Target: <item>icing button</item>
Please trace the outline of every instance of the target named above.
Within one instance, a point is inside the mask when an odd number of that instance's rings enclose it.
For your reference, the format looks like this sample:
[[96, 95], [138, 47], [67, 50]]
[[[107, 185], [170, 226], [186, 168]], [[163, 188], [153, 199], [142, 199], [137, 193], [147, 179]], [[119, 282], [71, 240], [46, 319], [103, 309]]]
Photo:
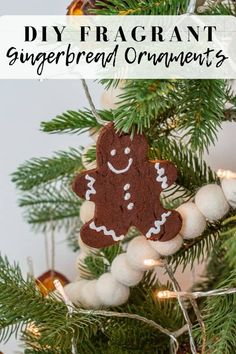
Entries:
[[130, 184], [126, 184], [124, 187], [125, 192], [126, 191], [129, 190], [130, 186]]
[[127, 207], [128, 210], [132, 210], [134, 207], [134, 203], [129, 203]]
[[131, 194], [130, 193], [126, 193], [124, 197], [125, 200], [129, 200], [131, 198]]

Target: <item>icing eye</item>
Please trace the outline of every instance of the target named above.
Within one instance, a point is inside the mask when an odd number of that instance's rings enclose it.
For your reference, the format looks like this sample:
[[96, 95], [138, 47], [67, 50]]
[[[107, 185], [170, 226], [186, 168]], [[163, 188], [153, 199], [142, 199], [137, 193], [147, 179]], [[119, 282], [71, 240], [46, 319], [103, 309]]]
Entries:
[[110, 154], [112, 155], [110, 156], [115, 156], [116, 154], [116, 150], [114, 148], [113, 150], [111, 150]]
[[129, 147], [126, 147], [124, 151], [124, 152], [126, 155], [130, 153], [130, 151], [131, 151]]

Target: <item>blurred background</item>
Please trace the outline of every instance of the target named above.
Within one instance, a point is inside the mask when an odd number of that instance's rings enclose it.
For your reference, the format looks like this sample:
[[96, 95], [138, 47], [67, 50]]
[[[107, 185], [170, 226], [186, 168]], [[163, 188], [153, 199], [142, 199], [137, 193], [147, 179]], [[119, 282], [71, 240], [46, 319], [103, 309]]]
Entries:
[[[35, 274], [38, 276], [47, 270], [45, 258], [44, 238], [42, 234], [35, 234], [23, 218], [22, 211], [17, 205], [17, 192], [11, 180], [10, 174], [22, 163], [33, 157], [51, 156], [52, 152], [59, 150], [65, 150], [69, 147], [87, 146], [92, 140], [86, 135], [48, 135], [40, 131], [40, 122], [52, 119], [57, 115], [69, 109], [75, 110], [88, 105], [80, 81], [35, 81], [31, 80], [9, 81], [0, 80], [0, 119], [1, 123], [0, 134], [0, 156], [1, 162], [0, 185], [0, 220], [1, 226], [0, 249], [2, 254], [8, 256], [9, 260], [19, 262], [24, 272], [28, 272], [27, 257], [32, 256]], [[212, 168], [216, 170], [220, 168], [236, 171], [236, 124], [226, 123], [219, 132], [217, 145], [211, 147], [205, 158]], [[14, 0], [7, 2], [0, 1], [0, 15], [64, 15], [69, 4], [66, 0], [49, 1], [43, 0], [39, 1], [31, 0]], [[61, 234], [56, 236], [56, 269], [72, 280], [76, 274], [74, 264], [77, 255], [69, 249], [65, 239], [65, 235]], [[102, 89], [97, 83], [89, 82], [91, 93], [97, 108], [100, 108]], [[0, 350], [5, 354], [13, 354], [19, 350], [16, 340], [11, 340], [8, 344], [0, 346]], [[186, 278], [180, 276], [184, 285]]]

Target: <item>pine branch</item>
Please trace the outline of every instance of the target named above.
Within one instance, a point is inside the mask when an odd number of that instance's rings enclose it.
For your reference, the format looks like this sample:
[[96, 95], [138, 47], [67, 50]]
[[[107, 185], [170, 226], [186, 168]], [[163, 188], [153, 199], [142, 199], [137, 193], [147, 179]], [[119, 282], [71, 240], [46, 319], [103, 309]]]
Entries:
[[178, 0], [163, 0], [159, 1], [153, 0], [146, 1], [132, 0], [121, 1], [117, 0], [110, 0], [106, 1], [97, 1], [97, 4], [101, 6], [101, 9], [95, 9], [91, 11], [92, 14], [111, 15], [164, 15], [162, 14], [169, 15], [179, 15], [185, 13], [188, 5], [188, 1], [184, 0], [176, 1]]
[[90, 253], [84, 260], [80, 262], [79, 266], [80, 272], [80, 274], [83, 274], [83, 278], [88, 279], [96, 279], [103, 274], [109, 271], [110, 269], [111, 264], [115, 257], [122, 252], [122, 250], [120, 244], [116, 244], [112, 246], [104, 249], [99, 249], [95, 251]]
[[120, 104], [115, 113], [115, 124], [117, 129], [126, 132], [134, 133], [137, 131], [141, 133], [145, 131], [150, 138], [150, 142], [157, 137], [178, 136], [185, 144], [189, 144], [192, 150], [201, 152], [216, 140], [218, 131], [222, 123], [225, 119], [225, 104], [228, 92], [228, 88], [223, 80], [129, 80], [123, 88], [123, 92], [119, 97]]
[[[21, 329], [18, 324], [22, 324], [25, 326], [31, 321], [33, 316], [37, 314], [43, 315], [41, 307], [43, 304], [43, 299], [41, 295], [38, 291], [35, 285], [35, 282], [31, 280], [25, 281], [22, 276], [19, 266], [15, 264], [11, 266], [6, 258], [0, 257], [0, 308], [1, 320], [0, 325], [1, 337], [1, 341], [6, 339], [10, 327], [11, 334], [16, 333]], [[52, 304], [45, 302], [45, 306], [49, 311], [49, 309], [54, 311]], [[62, 311], [62, 306], [57, 305], [55, 309], [59, 306]], [[37, 299], [37, 302], [33, 302]], [[24, 304], [21, 304], [23, 300]]]
[[[98, 124], [91, 111], [87, 110], [82, 111], [69, 111], [58, 116], [50, 121], [46, 122], [42, 122], [41, 125], [42, 131], [50, 133], [67, 133], [80, 134], [89, 131], [90, 129], [94, 129], [98, 130], [102, 125]], [[98, 111], [99, 116], [105, 121], [109, 121], [113, 120], [113, 115], [111, 111]]]
[[223, 234], [224, 240], [222, 244], [221, 251], [223, 251], [225, 263], [226, 264], [228, 265], [228, 268], [235, 269], [236, 267], [236, 216], [232, 215], [223, 221], [223, 225], [227, 228], [225, 232]]
[[[119, 312], [95, 311], [88, 311], [78, 308], [69, 317], [65, 305], [53, 296], [44, 298], [37, 289], [33, 280], [25, 281], [17, 265], [11, 267], [6, 259], [0, 258], [0, 313], [1, 317], [7, 324], [1, 323], [0, 332], [4, 333], [9, 327], [13, 334], [22, 326], [20, 330], [27, 343], [28, 353], [47, 353], [47, 349], [52, 353], [70, 353], [72, 338], [74, 338], [78, 351], [83, 353], [83, 348], [93, 348], [94, 343], [100, 343], [101, 353], [116, 347], [114, 341], [116, 332], [118, 337], [130, 332], [130, 337], [121, 342], [121, 346], [125, 351], [130, 349], [129, 343], [133, 343], [135, 350], [144, 346], [147, 348], [147, 353], [159, 343], [158, 347], [167, 348], [169, 345], [168, 337], [163, 335], [163, 333], [171, 333], [167, 330], [160, 334], [161, 326], [158, 324], [161, 317], [165, 321], [166, 315], [173, 329], [177, 325], [182, 324], [182, 319], [178, 315], [178, 310], [175, 306], [174, 302], [164, 302], [158, 303], [156, 299], [152, 297], [153, 289], [150, 284], [150, 279], [146, 278], [143, 283], [138, 296], [136, 288], [136, 294], [133, 299], [136, 302], [139, 296], [139, 303], [130, 306], [126, 304], [123, 308], [129, 309], [128, 313], [124, 313], [120, 307]], [[137, 316], [130, 310], [138, 310], [140, 314], [146, 314], [150, 315], [150, 320], [141, 315]], [[30, 329], [29, 324], [37, 329], [36, 333]], [[143, 301], [144, 297], [148, 299], [146, 303]], [[91, 349], [87, 353], [94, 353]], [[156, 318], [157, 323], [153, 322]], [[143, 333], [142, 337], [139, 333]]]
[[[207, 333], [207, 353], [216, 354], [231, 354], [235, 351], [236, 345], [236, 339], [235, 335], [236, 327], [236, 294], [231, 295], [209, 298], [206, 302], [205, 317], [205, 321]], [[218, 286], [224, 288], [232, 287], [236, 285], [235, 279], [236, 275], [235, 270]]]
[[133, 133], [137, 132], [141, 133], [150, 128], [152, 119], [157, 124], [162, 123], [162, 114], [167, 110], [174, 106], [175, 102], [175, 82], [170, 80], [129, 80], [123, 89], [123, 93], [119, 97], [119, 107], [115, 113], [115, 125], [117, 129], [126, 132]]
[[50, 158], [34, 158], [26, 162], [19, 167], [16, 172], [12, 173], [12, 180], [20, 190], [24, 191], [28, 191], [42, 184], [47, 184], [53, 181], [67, 177], [71, 177], [74, 173], [82, 168], [81, 155], [81, 151], [74, 148], [71, 148], [68, 152], [62, 151], [55, 153], [54, 157]]
[[[204, 8], [204, 15], [213, 15], [218, 16], [216, 15], [227, 16], [236, 16], [236, 4], [232, 2], [234, 1], [229, 1], [228, 4], [221, 4], [216, 2], [216, 4], [213, 4], [207, 7], [206, 5]], [[202, 10], [201, 11], [202, 13]]]
[[[33, 343], [35, 347], [48, 349], [51, 347], [61, 353], [69, 353], [71, 349], [71, 342], [74, 335], [79, 337], [82, 341], [94, 334], [96, 329], [99, 325], [99, 320], [95, 318], [90, 319], [89, 316], [80, 315], [79, 313], [75, 313], [69, 318], [68, 311], [65, 305], [54, 297], [44, 298], [38, 290], [35, 284], [34, 280], [25, 281], [18, 266], [11, 266], [6, 259], [0, 258], [0, 316], [2, 320], [0, 324], [1, 340], [7, 339], [6, 334], [10, 327], [11, 334], [16, 333], [23, 330], [23, 334], [29, 337], [33, 334], [27, 328], [28, 324], [33, 324], [38, 330], [39, 335], [34, 335]], [[52, 349], [49, 353], [53, 353]]]
[[29, 223], [34, 225], [39, 228], [44, 228], [48, 225], [46, 224], [56, 220], [57, 222], [56, 226], [59, 228], [64, 227], [67, 229], [74, 227], [79, 221], [79, 211], [81, 204], [80, 199], [67, 187], [61, 184], [62, 185], [55, 184], [48, 187], [38, 189], [24, 195], [20, 198], [19, 204], [21, 207], [25, 207], [25, 216], [28, 222]]
[[227, 90], [226, 83], [222, 80], [185, 80], [184, 83], [180, 81], [180, 85], [178, 89], [179, 101], [179, 105], [176, 113], [179, 119], [178, 129], [182, 130], [186, 139], [187, 139], [186, 144], [190, 144], [191, 149], [194, 151], [198, 150], [201, 151], [208, 148], [209, 145], [214, 143], [217, 137], [217, 133], [224, 118], [224, 107], [226, 102]]
[[173, 264], [174, 269], [181, 265], [183, 270], [183, 272], [188, 265], [192, 268], [195, 262], [199, 263], [203, 262], [203, 260], [208, 258], [211, 254], [213, 249], [219, 248], [220, 234], [220, 225], [217, 226], [210, 224], [207, 228], [202, 235], [192, 241], [186, 241], [183, 247], [174, 255], [170, 257], [170, 263]]

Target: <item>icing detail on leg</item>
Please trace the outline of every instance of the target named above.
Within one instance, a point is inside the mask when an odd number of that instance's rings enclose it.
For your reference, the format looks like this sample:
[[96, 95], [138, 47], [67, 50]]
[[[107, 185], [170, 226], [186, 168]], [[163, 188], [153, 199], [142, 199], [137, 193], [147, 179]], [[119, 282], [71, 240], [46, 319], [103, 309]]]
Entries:
[[94, 221], [91, 223], [90, 223], [89, 227], [93, 230], [98, 231], [96, 232], [100, 232], [102, 231], [106, 236], [110, 236], [112, 237], [114, 241], [119, 241], [123, 239], [124, 237], [124, 235], [116, 236], [118, 235], [116, 235], [114, 230], [106, 230], [108, 229], [104, 226], [96, 226]]
[[156, 178], [156, 181], [161, 182], [161, 186], [163, 190], [164, 189], [168, 187], [167, 180], [167, 176], [165, 176], [165, 172], [164, 168], [162, 168], [160, 167], [160, 163], [156, 163], [155, 166], [156, 171], [157, 169], [157, 174], [158, 174]]
[[151, 234], [155, 234], [155, 235], [159, 233], [161, 229], [161, 226], [166, 223], [167, 217], [171, 215], [171, 214], [170, 210], [169, 212], [163, 213], [161, 216], [161, 220], [156, 220], [154, 223], [155, 227], [151, 227], [148, 232], [147, 231], [146, 237], [149, 238], [153, 235]]
[[96, 194], [96, 191], [93, 186], [95, 182], [95, 179], [87, 174], [85, 177], [85, 179], [89, 181], [87, 185], [88, 189], [89, 188], [86, 193], [85, 198], [86, 200], [90, 200], [90, 195], [92, 194]]

